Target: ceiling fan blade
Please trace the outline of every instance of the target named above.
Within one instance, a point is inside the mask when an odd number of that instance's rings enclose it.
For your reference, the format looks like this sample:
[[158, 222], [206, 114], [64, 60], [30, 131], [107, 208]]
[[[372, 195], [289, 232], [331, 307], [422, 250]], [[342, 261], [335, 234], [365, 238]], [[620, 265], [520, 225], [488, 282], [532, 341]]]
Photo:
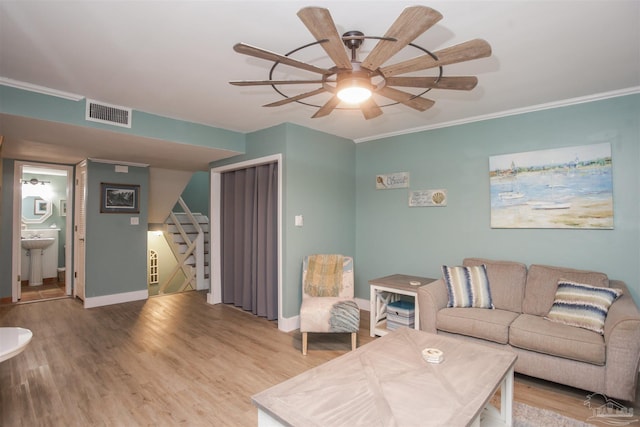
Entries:
[[360, 108], [366, 120], [372, 119], [379, 116], [383, 114], [382, 110], [375, 102], [372, 98], [370, 98], [361, 104]]
[[228, 82], [232, 85], [239, 86], [245, 86], [268, 85], [276, 85], [299, 84], [310, 84], [314, 83], [317, 84], [321, 84], [324, 82], [321, 78], [316, 80], [252, 80], [232, 81]]
[[429, 55], [424, 55], [405, 61], [379, 69], [385, 77], [423, 70], [435, 67], [458, 63], [490, 56], [491, 54], [491, 46], [485, 41], [481, 39], [474, 39], [433, 53], [438, 59], [436, 60]]
[[380, 40], [362, 63], [361, 66], [370, 70], [376, 70], [384, 63], [395, 54], [401, 50], [441, 19], [442, 15], [438, 12], [426, 6], [412, 6], [404, 9], [400, 15], [387, 31], [384, 37], [396, 39], [398, 41]]
[[334, 95], [327, 102], [311, 117], [314, 118], [318, 118], [326, 116], [330, 114], [337, 106], [341, 101], [338, 97]]
[[439, 79], [436, 77], [390, 77], [386, 78], [386, 85], [391, 86], [413, 87], [426, 88], [460, 90], [472, 90], [477, 85], [478, 81], [477, 77], [473, 76], [462, 76], [458, 77], [440, 77]]
[[385, 97], [408, 106], [415, 109], [419, 111], [424, 111], [432, 107], [435, 103], [434, 101], [427, 99], [419, 97], [414, 97], [414, 95], [406, 92], [400, 91], [386, 86], [380, 89], [376, 92]]
[[265, 107], [272, 107], [281, 106], [290, 103], [319, 94], [327, 91], [323, 88], [320, 88], [313, 91], [308, 92], [291, 97], [280, 100], [269, 104], [263, 105]]
[[271, 61], [276, 61], [297, 68], [321, 74], [333, 74], [333, 72], [327, 69], [320, 68], [310, 64], [273, 52], [249, 45], [242, 43], [237, 43], [233, 48], [236, 52], [250, 56]]
[[317, 7], [305, 7], [297, 13], [298, 16], [317, 41], [324, 41], [319, 44], [326, 52], [336, 65], [337, 67], [345, 69], [352, 69], [350, 58], [346, 51], [343, 43], [328, 9]]

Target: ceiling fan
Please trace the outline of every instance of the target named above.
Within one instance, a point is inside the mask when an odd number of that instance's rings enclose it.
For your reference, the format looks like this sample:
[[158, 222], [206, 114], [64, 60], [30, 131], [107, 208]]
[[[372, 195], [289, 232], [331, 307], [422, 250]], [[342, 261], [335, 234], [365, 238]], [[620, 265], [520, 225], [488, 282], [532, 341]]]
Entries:
[[[383, 106], [402, 104], [419, 111], [426, 111], [436, 102], [421, 96], [432, 89], [471, 90], [477, 85], [477, 78], [473, 76], [460, 76], [444, 77], [442, 67], [448, 65], [490, 56], [492, 47], [485, 41], [478, 38], [434, 52], [411, 43], [443, 17], [440, 13], [426, 6], [412, 6], [405, 9], [382, 37], [368, 36], [359, 31], [349, 31], [340, 36], [328, 9], [317, 7], [306, 7], [297, 12], [298, 16], [317, 41], [300, 47], [284, 55], [242, 43], [234, 44], [234, 50], [239, 53], [274, 62], [268, 80], [230, 81], [231, 85], [242, 86], [271, 85], [284, 99], [263, 106], [270, 107], [280, 106], [294, 102], [319, 107], [313, 118], [326, 117], [343, 102], [354, 108], [360, 108], [366, 120], [381, 116]], [[296, 52], [316, 44], [320, 45], [335, 65], [330, 68], [324, 68], [290, 57]], [[305, 80], [273, 80], [274, 69], [280, 64], [318, 74], [317, 78]], [[286, 96], [277, 85], [320, 85], [316, 89], [293, 96]], [[388, 65], [388, 61], [408, 45], [422, 52], [419, 56]], [[377, 43], [363, 61], [357, 61], [357, 51], [365, 39], [376, 39]], [[331, 98], [322, 105], [314, 105], [301, 101], [323, 93], [329, 93]], [[392, 102], [381, 106], [372, 98], [373, 93]], [[414, 73], [437, 68], [435, 75], [423, 76]], [[411, 93], [394, 87], [418, 88], [418, 93]]]

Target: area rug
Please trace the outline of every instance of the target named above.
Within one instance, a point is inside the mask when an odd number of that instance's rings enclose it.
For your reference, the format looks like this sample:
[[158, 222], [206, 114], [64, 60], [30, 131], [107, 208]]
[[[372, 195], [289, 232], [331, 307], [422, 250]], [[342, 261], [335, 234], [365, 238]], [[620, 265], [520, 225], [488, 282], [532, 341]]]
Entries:
[[595, 427], [594, 425], [578, 420], [573, 419], [551, 411], [534, 407], [518, 402], [514, 402], [513, 411], [513, 422], [514, 427]]

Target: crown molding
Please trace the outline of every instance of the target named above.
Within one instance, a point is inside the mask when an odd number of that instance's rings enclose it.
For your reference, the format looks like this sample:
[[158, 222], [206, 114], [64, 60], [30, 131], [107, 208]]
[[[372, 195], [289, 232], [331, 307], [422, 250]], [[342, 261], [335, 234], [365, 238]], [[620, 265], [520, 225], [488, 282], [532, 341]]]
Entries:
[[549, 103], [534, 105], [517, 109], [507, 110], [500, 112], [477, 116], [468, 118], [408, 129], [400, 131], [363, 138], [355, 139], [355, 143], [365, 142], [431, 130], [455, 126], [482, 121], [522, 114], [574, 105], [601, 100], [629, 95], [640, 93], [640, 86], [637, 86], [624, 89], [557, 101]]
[[151, 165], [144, 163], [140, 163], [124, 161], [113, 160], [107, 159], [93, 158], [89, 158], [90, 161], [97, 163], [110, 164], [127, 166], [136, 167], [148, 167]]
[[79, 101], [85, 98], [84, 96], [58, 90], [46, 87], [11, 79], [3, 77], [0, 77], [0, 85], [12, 87], [19, 89], [38, 93], [57, 97], [69, 100], [75, 101]]

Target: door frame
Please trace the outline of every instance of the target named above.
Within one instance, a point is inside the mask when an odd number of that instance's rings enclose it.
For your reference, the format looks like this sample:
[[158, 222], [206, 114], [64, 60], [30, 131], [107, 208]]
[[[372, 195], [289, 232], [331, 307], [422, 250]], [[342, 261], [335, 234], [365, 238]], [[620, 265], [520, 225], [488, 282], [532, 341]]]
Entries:
[[[18, 302], [21, 296], [21, 250], [20, 246], [21, 234], [22, 198], [22, 187], [21, 183], [24, 167], [55, 169], [67, 171], [66, 201], [73, 201], [74, 191], [74, 166], [56, 164], [24, 161], [19, 161], [15, 160], [14, 165], [13, 219], [12, 260], [12, 302]], [[65, 235], [65, 295], [71, 295], [72, 287], [72, 278], [70, 273], [72, 269], [73, 239], [73, 218], [72, 209], [68, 209], [65, 219], [66, 230]]]
[[210, 291], [207, 297], [207, 302], [211, 304], [217, 304], [222, 302], [221, 295], [222, 291], [221, 276], [222, 255], [221, 242], [221, 174], [230, 171], [248, 168], [270, 163], [278, 163], [277, 215], [277, 252], [278, 324], [279, 329], [284, 330], [282, 307], [282, 279], [283, 275], [282, 262], [282, 212], [283, 164], [282, 153], [268, 156], [231, 164], [210, 169], [210, 219], [211, 223], [210, 236], [210, 248], [211, 252], [210, 259], [211, 270]]
[[[87, 160], [84, 160], [76, 165], [76, 174], [74, 182], [74, 189], [77, 185], [74, 202], [74, 225], [73, 229], [74, 257], [74, 269], [72, 274], [74, 282], [73, 296], [80, 299], [84, 306], [86, 299], [86, 215], [87, 184], [88, 170]], [[77, 230], [80, 225], [80, 221], [85, 221], [81, 228], [84, 230], [83, 245], [80, 244]], [[84, 172], [84, 180], [80, 182], [80, 175]], [[77, 295], [80, 287], [82, 288], [81, 296]], [[84, 216], [79, 214], [82, 207], [84, 211]], [[84, 207], [79, 206], [82, 200]], [[81, 282], [81, 286], [77, 283]]]

